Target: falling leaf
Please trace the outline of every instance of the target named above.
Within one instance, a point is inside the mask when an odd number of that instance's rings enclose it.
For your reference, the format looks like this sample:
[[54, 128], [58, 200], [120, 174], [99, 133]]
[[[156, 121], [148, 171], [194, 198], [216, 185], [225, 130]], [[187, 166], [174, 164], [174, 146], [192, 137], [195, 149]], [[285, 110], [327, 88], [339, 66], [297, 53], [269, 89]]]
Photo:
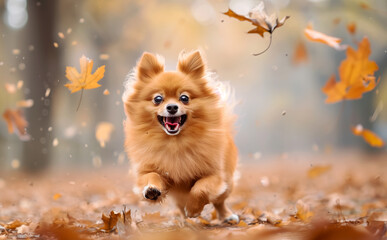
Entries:
[[106, 144], [110, 139], [111, 134], [114, 129], [114, 125], [112, 123], [108, 122], [101, 122], [97, 125], [96, 130], [96, 138], [99, 142], [101, 147], [104, 148]]
[[107, 54], [100, 54], [99, 58], [101, 59], [99, 60], [107, 60], [111, 57]]
[[99, 67], [92, 75], [91, 73], [93, 65], [93, 60], [89, 59], [84, 56], [80, 57], [80, 64], [81, 70], [80, 74], [74, 67], [66, 67], [66, 78], [72, 83], [65, 84], [65, 88], [66, 87], [73, 93], [82, 90], [80, 101], [77, 110], [79, 106], [82, 99], [83, 89], [92, 89], [97, 88], [101, 86], [98, 81], [103, 78], [105, 70], [105, 65]]
[[336, 49], [337, 50], [342, 50], [346, 49], [347, 46], [343, 45], [340, 45], [341, 39], [330, 36], [327, 35], [320, 32], [316, 31], [312, 29], [312, 25], [309, 24], [307, 28], [304, 31], [305, 35], [310, 41], [324, 43], [322, 44], [327, 44], [327, 45]]
[[367, 3], [361, 2], [360, 4], [359, 2], [360, 7], [364, 9], [370, 9], [370, 7]]
[[305, 42], [300, 41], [299, 42], [296, 47], [293, 56], [293, 60], [292, 58], [293, 63], [298, 64], [304, 62], [306, 62], [308, 60], [308, 56], [306, 47], [304, 43]]
[[49, 88], [47, 88], [45, 92], [45, 97], [48, 97], [50, 95], [51, 89]]
[[364, 93], [368, 92], [374, 89], [378, 83], [380, 79], [377, 81], [375, 80], [374, 73], [378, 68], [377, 64], [373, 61], [370, 61], [368, 58], [371, 52], [370, 44], [367, 38], [364, 38], [359, 44], [358, 52], [350, 47], [348, 47], [346, 54], [347, 58], [340, 63], [339, 70], [340, 81], [336, 81], [334, 74], [327, 82], [321, 91], [327, 95], [326, 103], [333, 103], [344, 100], [360, 99]]
[[58, 32], [58, 34], [59, 38], [64, 39], [65, 37], [63, 33], [62, 32]]
[[70, 34], [72, 31], [72, 29], [70, 28], [67, 29], [67, 34]]
[[53, 200], [55, 200], [55, 201], [62, 197], [63, 196], [59, 193], [57, 193], [53, 195]]
[[3, 116], [4, 120], [7, 122], [9, 134], [10, 133], [16, 132], [21, 140], [29, 140], [30, 136], [28, 135], [26, 131], [26, 127], [28, 126], [28, 122], [25, 119], [20, 109], [13, 110], [9, 109], [8, 109], [4, 111]]
[[59, 142], [57, 138], [54, 138], [52, 143], [53, 147], [54, 147], [58, 146]]
[[256, 56], [263, 53], [270, 48], [272, 40], [272, 35], [275, 29], [282, 26], [289, 17], [290, 16], [285, 16], [280, 21], [274, 12], [272, 15], [268, 16], [264, 9], [264, 2], [260, 2], [258, 5], [249, 12], [248, 16], [239, 15], [230, 9], [226, 12], [222, 13], [230, 17], [238, 19], [240, 21], [247, 21], [256, 27], [247, 33], [256, 33], [263, 37], [265, 32], [268, 32], [270, 35], [270, 41], [268, 47], [263, 51], [257, 54], [252, 54]]
[[34, 101], [32, 99], [28, 99], [26, 100], [22, 100], [17, 102], [16, 105], [19, 107], [25, 108], [29, 108], [33, 106], [34, 105]]
[[17, 86], [17, 89], [21, 89], [23, 87], [24, 83], [24, 81], [20, 80], [17, 82], [16, 88]]
[[347, 25], [347, 29], [350, 34], [353, 35], [356, 33], [356, 25], [353, 21], [352, 23], [348, 23]]
[[364, 129], [362, 125], [358, 124], [357, 126], [352, 128], [352, 131], [354, 135], [358, 136], [362, 136], [365, 141], [371, 146], [376, 147], [383, 147], [384, 145], [384, 141], [377, 135], [371, 131], [366, 129]]
[[17, 88], [16, 88], [15, 84], [5, 83], [5, 88], [7, 92], [12, 94], [16, 92]]
[[312, 179], [322, 175], [332, 169], [330, 165], [316, 165], [309, 169], [307, 173], [308, 177], [308, 178]]
[[109, 95], [110, 93], [108, 89], [106, 89], [103, 91], [103, 95]]
[[60, 47], [59, 46], [57, 42], [53, 42], [53, 46], [56, 48]]
[[104, 214], [102, 214], [103, 227], [102, 225], [99, 229], [105, 232], [111, 232], [115, 230], [117, 225], [118, 219], [121, 215], [121, 213], [116, 213], [113, 211], [111, 211], [109, 216], [107, 216]]
[[19, 55], [20, 54], [20, 50], [18, 49], [13, 49], [12, 52], [13, 55]]
[[18, 169], [20, 166], [20, 161], [17, 159], [13, 159], [11, 162], [11, 167], [14, 169]]

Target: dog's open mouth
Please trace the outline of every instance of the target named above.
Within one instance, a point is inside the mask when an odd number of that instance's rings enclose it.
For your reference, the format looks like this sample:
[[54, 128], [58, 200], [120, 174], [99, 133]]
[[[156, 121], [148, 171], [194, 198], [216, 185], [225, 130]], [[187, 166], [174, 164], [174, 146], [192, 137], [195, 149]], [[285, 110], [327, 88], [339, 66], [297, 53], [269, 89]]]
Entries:
[[157, 117], [160, 123], [163, 127], [167, 134], [172, 135], [177, 135], [180, 131], [181, 128], [184, 124], [187, 118], [187, 115], [185, 114], [180, 116], [175, 116], [171, 117], [171, 116], [166, 117], [158, 115]]

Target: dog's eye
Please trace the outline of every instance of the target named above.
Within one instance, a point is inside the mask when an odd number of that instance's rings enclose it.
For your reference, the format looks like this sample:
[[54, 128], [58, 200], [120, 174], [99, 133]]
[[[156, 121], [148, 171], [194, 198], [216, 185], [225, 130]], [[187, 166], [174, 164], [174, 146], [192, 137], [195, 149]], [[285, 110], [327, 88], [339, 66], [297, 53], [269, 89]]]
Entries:
[[189, 101], [189, 97], [186, 95], [181, 95], [180, 97], [180, 101], [185, 104], [187, 104]]
[[163, 97], [161, 96], [158, 96], [154, 97], [153, 102], [157, 105], [159, 104], [163, 101]]

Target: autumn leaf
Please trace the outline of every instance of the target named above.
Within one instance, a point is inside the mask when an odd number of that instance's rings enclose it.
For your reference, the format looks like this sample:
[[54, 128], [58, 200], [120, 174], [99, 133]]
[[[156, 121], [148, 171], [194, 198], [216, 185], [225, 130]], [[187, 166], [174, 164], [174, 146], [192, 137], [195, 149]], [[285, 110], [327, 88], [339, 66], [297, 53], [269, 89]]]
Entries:
[[347, 29], [350, 34], [353, 35], [356, 33], [356, 24], [352, 22], [353, 23], [348, 23], [347, 25]]
[[308, 178], [312, 179], [317, 177], [327, 172], [331, 169], [331, 166], [329, 165], [318, 165], [309, 169], [307, 174], [308, 176]]
[[358, 124], [357, 126], [352, 128], [352, 131], [354, 135], [358, 136], [362, 136], [365, 141], [371, 146], [376, 147], [383, 147], [384, 145], [384, 141], [377, 135], [371, 131], [366, 129], [364, 129], [362, 125]]
[[312, 25], [309, 24], [305, 30], [304, 31], [305, 36], [311, 41], [315, 42], [319, 42], [327, 45], [336, 49], [337, 50], [342, 50], [346, 49], [347, 46], [345, 45], [340, 45], [341, 39], [335, 37], [329, 36], [320, 32], [313, 30]]
[[82, 97], [84, 89], [92, 89], [97, 88], [101, 86], [98, 82], [100, 80], [104, 77], [105, 65], [98, 68], [93, 74], [91, 73], [93, 65], [93, 60], [87, 58], [83, 55], [80, 59], [80, 66], [81, 70], [80, 73], [73, 67], [66, 67], [66, 78], [71, 82], [64, 85], [73, 93], [82, 90], [81, 96], [77, 110], [78, 110]]
[[121, 213], [116, 213], [113, 211], [111, 211], [109, 216], [107, 216], [104, 214], [102, 214], [102, 216], [103, 226], [99, 229], [105, 232], [111, 232], [115, 230], [118, 220], [121, 215]]
[[327, 95], [326, 103], [333, 103], [344, 100], [360, 99], [364, 93], [368, 92], [374, 89], [379, 82], [380, 78], [376, 81], [374, 73], [378, 68], [377, 64], [373, 61], [370, 61], [368, 58], [371, 52], [370, 44], [367, 38], [364, 38], [359, 44], [358, 52], [349, 46], [346, 53], [347, 58], [340, 63], [339, 70], [340, 81], [336, 81], [335, 76], [333, 76], [327, 81], [326, 85], [322, 88], [322, 92]]
[[34, 105], [34, 101], [32, 99], [28, 99], [26, 100], [22, 100], [17, 102], [16, 105], [19, 107], [29, 108], [33, 106]]
[[270, 34], [270, 40], [269, 44], [267, 48], [261, 52], [257, 54], [252, 54], [255, 56], [259, 55], [267, 51], [270, 47], [272, 40], [272, 35], [275, 29], [282, 26], [289, 17], [290, 16], [286, 16], [279, 20], [275, 13], [269, 16], [268, 16], [264, 9], [264, 3], [260, 2], [258, 5], [249, 12], [248, 16], [239, 15], [230, 9], [226, 12], [222, 13], [230, 17], [238, 19], [240, 21], [247, 21], [256, 27], [248, 32], [249, 34], [256, 33], [263, 37], [264, 37], [264, 33], [267, 32]]
[[11, 109], [6, 109], [3, 114], [3, 118], [6, 122], [8, 127], [8, 131], [10, 134], [16, 132], [16, 133], [19, 137], [21, 140], [26, 141], [30, 139], [30, 136], [27, 134], [26, 129], [27, 125], [28, 127], [28, 122], [26, 121], [22, 112], [20, 109], [13, 110]]
[[108, 122], [101, 122], [97, 125], [96, 130], [96, 138], [99, 142], [101, 147], [104, 148], [106, 144], [110, 139], [111, 134], [114, 129], [114, 125], [112, 123]]
[[307, 49], [306, 49], [305, 45], [301, 40], [297, 45], [294, 52], [292, 61], [294, 62], [292, 63], [298, 64], [304, 62], [306, 62], [308, 59]]

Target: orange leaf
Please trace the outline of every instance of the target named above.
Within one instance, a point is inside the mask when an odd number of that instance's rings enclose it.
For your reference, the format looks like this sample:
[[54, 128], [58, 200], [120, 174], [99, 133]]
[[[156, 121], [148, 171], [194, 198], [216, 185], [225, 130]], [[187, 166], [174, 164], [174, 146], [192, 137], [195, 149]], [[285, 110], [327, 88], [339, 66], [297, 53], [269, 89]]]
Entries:
[[360, 99], [364, 93], [368, 92], [374, 89], [379, 82], [380, 78], [375, 82], [374, 72], [379, 69], [377, 65], [374, 61], [370, 61], [368, 58], [371, 52], [370, 48], [370, 44], [367, 38], [364, 38], [359, 44], [359, 48], [356, 52], [352, 47], [348, 47], [346, 54], [347, 58], [340, 63], [339, 70], [340, 81], [336, 82], [334, 75], [329, 79], [322, 90], [327, 96], [326, 103], [333, 103], [347, 99], [347, 100]]
[[325, 44], [334, 48], [337, 50], [343, 50], [347, 47], [344, 45], [340, 45], [341, 39], [330, 36], [327, 35], [317, 31], [313, 30], [311, 25], [307, 25], [309, 26], [304, 30], [305, 35], [310, 41], [319, 42]]
[[272, 34], [275, 29], [282, 26], [289, 17], [290, 16], [286, 16], [280, 20], [278, 20], [278, 17], [274, 14], [273, 14], [269, 16], [267, 15], [264, 9], [264, 3], [260, 2], [257, 6], [250, 11], [248, 17], [246, 16], [240, 15], [236, 13], [230, 9], [229, 8], [227, 12], [223, 13], [224, 14], [230, 17], [238, 19], [240, 21], [247, 21], [251, 23], [256, 27], [248, 32], [249, 33], [256, 33], [263, 37], [265, 32]]
[[371, 131], [363, 128], [360, 124], [355, 127], [352, 128], [353, 135], [362, 136], [365, 141], [371, 146], [374, 147], [383, 147], [384, 145], [384, 141], [377, 135]]
[[298, 64], [302, 62], [306, 62], [308, 59], [307, 49], [306, 48], [304, 42], [300, 41], [297, 45], [295, 49], [295, 51], [293, 57], [293, 63]]
[[28, 126], [28, 122], [25, 119], [20, 109], [13, 110], [9, 109], [6, 109], [3, 114], [3, 119], [7, 122], [8, 128], [9, 133], [13, 133], [15, 130], [15, 126], [16, 128], [16, 132], [21, 140], [29, 140], [29, 136], [26, 131], [26, 127]]
[[66, 78], [72, 83], [65, 84], [65, 88], [66, 87], [73, 93], [78, 91], [82, 89], [90, 89], [97, 88], [101, 86], [98, 81], [103, 78], [105, 70], [105, 65], [99, 67], [92, 75], [91, 73], [93, 65], [93, 60], [89, 59], [84, 56], [80, 57], [80, 64], [81, 70], [80, 74], [74, 67], [66, 67]]
[[353, 35], [356, 33], [356, 24], [352, 22], [353, 23], [348, 23], [347, 25], [347, 29], [350, 34]]
[[121, 216], [121, 213], [116, 213], [113, 211], [111, 211], [109, 216], [107, 216], [104, 214], [102, 214], [102, 216], [103, 226], [99, 229], [105, 232], [110, 232], [116, 229], [116, 227], [118, 220]]

